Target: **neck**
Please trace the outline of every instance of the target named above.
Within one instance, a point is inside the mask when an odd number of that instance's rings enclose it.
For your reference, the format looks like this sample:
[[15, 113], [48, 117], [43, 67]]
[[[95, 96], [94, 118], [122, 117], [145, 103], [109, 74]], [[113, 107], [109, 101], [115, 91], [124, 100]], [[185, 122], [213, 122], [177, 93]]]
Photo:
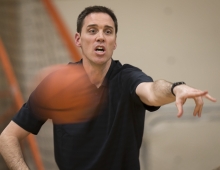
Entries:
[[94, 84], [98, 89], [101, 86], [104, 80], [105, 76], [106, 75], [109, 68], [111, 64], [111, 58], [109, 61], [104, 64], [91, 64], [93, 63], [86, 61], [88, 60], [83, 60], [83, 66], [92, 84]]

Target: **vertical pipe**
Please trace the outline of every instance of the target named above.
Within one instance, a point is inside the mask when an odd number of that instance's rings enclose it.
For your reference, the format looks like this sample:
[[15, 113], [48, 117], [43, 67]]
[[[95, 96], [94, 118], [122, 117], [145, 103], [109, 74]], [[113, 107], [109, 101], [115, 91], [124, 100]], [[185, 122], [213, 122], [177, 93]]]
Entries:
[[[12, 66], [9, 60], [9, 58], [7, 54], [3, 44], [0, 37], [0, 60], [3, 67], [3, 70], [5, 74], [9, 84], [10, 84], [12, 96], [13, 96], [15, 101], [17, 111], [23, 105], [24, 101], [22, 95], [20, 91], [19, 86], [12, 68]], [[42, 162], [35, 137], [31, 134], [29, 136], [28, 134], [27, 140], [30, 146], [31, 151], [37, 168], [39, 170], [44, 170], [43, 162]]]

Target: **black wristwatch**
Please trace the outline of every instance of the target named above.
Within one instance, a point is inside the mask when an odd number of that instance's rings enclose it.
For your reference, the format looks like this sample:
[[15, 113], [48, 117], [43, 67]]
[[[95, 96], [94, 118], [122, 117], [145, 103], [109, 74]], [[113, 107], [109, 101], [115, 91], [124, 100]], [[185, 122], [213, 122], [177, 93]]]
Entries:
[[177, 85], [187, 84], [184, 82], [176, 82], [172, 84], [171, 91], [174, 96], [175, 96], [174, 92], [173, 91], [174, 87], [179, 86]]

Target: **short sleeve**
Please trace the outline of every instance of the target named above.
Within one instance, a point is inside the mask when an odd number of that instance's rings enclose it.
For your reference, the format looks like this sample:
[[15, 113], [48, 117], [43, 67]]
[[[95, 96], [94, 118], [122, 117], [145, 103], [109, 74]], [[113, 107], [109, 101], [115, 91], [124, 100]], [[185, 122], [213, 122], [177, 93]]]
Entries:
[[141, 101], [139, 97], [136, 93], [136, 89], [139, 84], [145, 82], [153, 82], [153, 79], [149, 76], [147, 75], [138, 68], [132, 66], [127, 64], [128, 65], [123, 65], [127, 68], [123, 70], [123, 84], [124, 88], [128, 88], [129, 92], [131, 95], [133, 100], [138, 104], [140, 104], [144, 106], [146, 110], [147, 110], [151, 112], [158, 110], [161, 107], [157, 106], [150, 106], [145, 104]]
[[18, 112], [13, 118], [12, 120], [18, 125], [27, 131], [33, 134], [37, 135], [41, 127], [45, 122], [47, 120], [43, 120], [38, 117], [32, 113], [31, 108], [29, 106], [29, 102], [28, 102], [24, 104]]

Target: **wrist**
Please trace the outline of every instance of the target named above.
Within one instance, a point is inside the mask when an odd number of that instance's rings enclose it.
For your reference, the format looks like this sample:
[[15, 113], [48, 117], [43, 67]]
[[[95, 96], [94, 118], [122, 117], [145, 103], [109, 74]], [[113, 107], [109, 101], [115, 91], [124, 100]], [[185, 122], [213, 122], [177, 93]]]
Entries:
[[174, 88], [177, 86], [184, 84], [186, 83], [182, 81], [180, 82], [176, 82], [172, 84], [171, 89], [171, 93], [175, 96], [176, 96], [174, 92]]

